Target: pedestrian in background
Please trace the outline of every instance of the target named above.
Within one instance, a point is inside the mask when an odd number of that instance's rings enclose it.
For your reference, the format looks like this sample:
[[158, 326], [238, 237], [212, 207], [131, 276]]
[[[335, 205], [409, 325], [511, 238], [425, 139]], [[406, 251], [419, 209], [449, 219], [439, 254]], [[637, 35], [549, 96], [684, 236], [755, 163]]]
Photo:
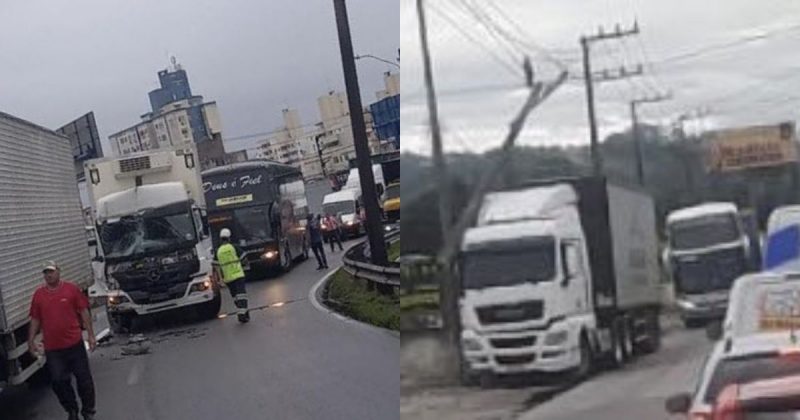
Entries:
[[309, 241], [318, 263], [318, 266], [317, 270], [320, 270], [329, 268], [326, 259], [320, 219], [319, 214], [315, 217], [312, 213], [307, 216], [307, 228], [309, 235]]
[[240, 258], [241, 252], [231, 242], [231, 230], [224, 228], [220, 230], [219, 238], [222, 243], [214, 254], [214, 262], [219, 268], [218, 278], [229, 290], [237, 310], [237, 316], [240, 323], [247, 323], [250, 319], [248, 305], [248, 300], [245, 283], [246, 277]]
[[341, 239], [341, 232], [340, 225], [336, 218], [330, 214], [327, 214], [325, 218], [325, 222], [331, 232], [329, 236], [330, 247], [332, 254], [335, 250], [335, 244], [338, 243], [340, 251], [343, 251], [343, 247]]
[[84, 420], [94, 420], [95, 408], [95, 390], [87, 353], [82, 336], [82, 325], [88, 333], [88, 344], [91, 351], [95, 351], [96, 345], [88, 299], [75, 284], [61, 279], [59, 268], [55, 262], [49, 261], [44, 264], [43, 273], [45, 284], [36, 290], [33, 296], [30, 311], [31, 322], [29, 327], [28, 342], [29, 352], [35, 357], [41, 356], [41, 350], [35, 342], [36, 335], [41, 331], [43, 336], [43, 348], [52, 381], [52, 388], [63, 408], [67, 411], [69, 420], [78, 420], [79, 409], [72, 384], [72, 376], [76, 379], [77, 390], [81, 400], [81, 412]]

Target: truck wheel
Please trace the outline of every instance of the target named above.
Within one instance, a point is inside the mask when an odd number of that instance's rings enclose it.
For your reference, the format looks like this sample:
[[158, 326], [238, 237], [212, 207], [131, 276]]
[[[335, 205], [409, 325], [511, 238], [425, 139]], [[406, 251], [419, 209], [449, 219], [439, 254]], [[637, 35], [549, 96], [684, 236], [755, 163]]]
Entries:
[[654, 353], [660, 348], [661, 342], [661, 331], [659, 315], [657, 311], [652, 311], [647, 314], [645, 329], [646, 327], [646, 338], [641, 344], [640, 348], [643, 353]]
[[613, 368], [619, 368], [625, 363], [625, 357], [623, 348], [624, 332], [619, 320], [614, 320], [611, 330], [611, 348], [606, 358], [608, 367]]
[[626, 319], [621, 322], [622, 330], [622, 348], [624, 360], [628, 361], [634, 358], [634, 332], [631, 323]]
[[580, 358], [579, 364], [571, 376], [571, 381], [575, 382], [579, 382], [585, 379], [590, 374], [592, 366], [592, 351], [588, 340], [584, 334], [581, 334], [580, 342], [579, 346]]
[[198, 305], [198, 314], [201, 319], [206, 320], [215, 319], [218, 315], [221, 308], [221, 301], [222, 303], [221, 293], [217, 292], [212, 300]]
[[124, 333], [131, 332], [133, 323], [133, 314], [127, 313], [112, 313], [107, 311], [107, 315], [110, 329], [114, 334], [119, 334]]

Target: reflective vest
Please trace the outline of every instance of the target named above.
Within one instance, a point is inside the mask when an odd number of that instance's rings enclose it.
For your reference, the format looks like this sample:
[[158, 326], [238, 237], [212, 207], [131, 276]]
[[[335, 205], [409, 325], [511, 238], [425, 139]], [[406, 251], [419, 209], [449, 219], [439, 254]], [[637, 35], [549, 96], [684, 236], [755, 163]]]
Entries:
[[228, 243], [220, 246], [217, 252], [217, 260], [221, 270], [222, 279], [226, 284], [245, 277], [245, 273], [240, 260], [233, 245]]

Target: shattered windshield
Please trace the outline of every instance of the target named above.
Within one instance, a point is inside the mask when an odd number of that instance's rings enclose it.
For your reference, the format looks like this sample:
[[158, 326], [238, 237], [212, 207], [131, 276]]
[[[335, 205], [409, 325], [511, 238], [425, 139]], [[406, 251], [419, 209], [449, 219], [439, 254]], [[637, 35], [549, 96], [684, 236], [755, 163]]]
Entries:
[[182, 212], [178, 214], [149, 216], [145, 215], [126, 216], [115, 221], [103, 223], [99, 228], [100, 241], [106, 257], [112, 259], [130, 257], [143, 254], [150, 254], [160, 252], [168, 252], [187, 243], [192, 243], [196, 240], [194, 224], [191, 215], [187, 212]]

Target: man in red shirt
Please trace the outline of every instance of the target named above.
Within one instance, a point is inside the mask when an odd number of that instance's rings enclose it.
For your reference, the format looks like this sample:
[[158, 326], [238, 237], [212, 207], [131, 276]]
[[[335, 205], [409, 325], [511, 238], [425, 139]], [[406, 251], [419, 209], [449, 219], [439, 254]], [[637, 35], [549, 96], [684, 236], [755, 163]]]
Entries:
[[89, 347], [93, 351], [96, 346], [91, 317], [88, 310], [89, 306], [88, 299], [75, 284], [61, 280], [59, 268], [55, 262], [47, 261], [43, 268], [45, 284], [34, 292], [30, 312], [31, 319], [28, 340], [29, 351], [36, 357], [40, 356], [40, 351], [34, 340], [40, 329], [43, 336], [43, 345], [48, 367], [52, 377], [52, 387], [60, 402], [69, 415], [69, 420], [78, 420], [78, 406], [71, 381], [73, 374], [76, 379], [77, 388], [82, 404], [82, 412], [84, 420], [94, 419], [95, 409], [95, 392], [87, 354], [82, 337], [82, 326], [87, 330]]

